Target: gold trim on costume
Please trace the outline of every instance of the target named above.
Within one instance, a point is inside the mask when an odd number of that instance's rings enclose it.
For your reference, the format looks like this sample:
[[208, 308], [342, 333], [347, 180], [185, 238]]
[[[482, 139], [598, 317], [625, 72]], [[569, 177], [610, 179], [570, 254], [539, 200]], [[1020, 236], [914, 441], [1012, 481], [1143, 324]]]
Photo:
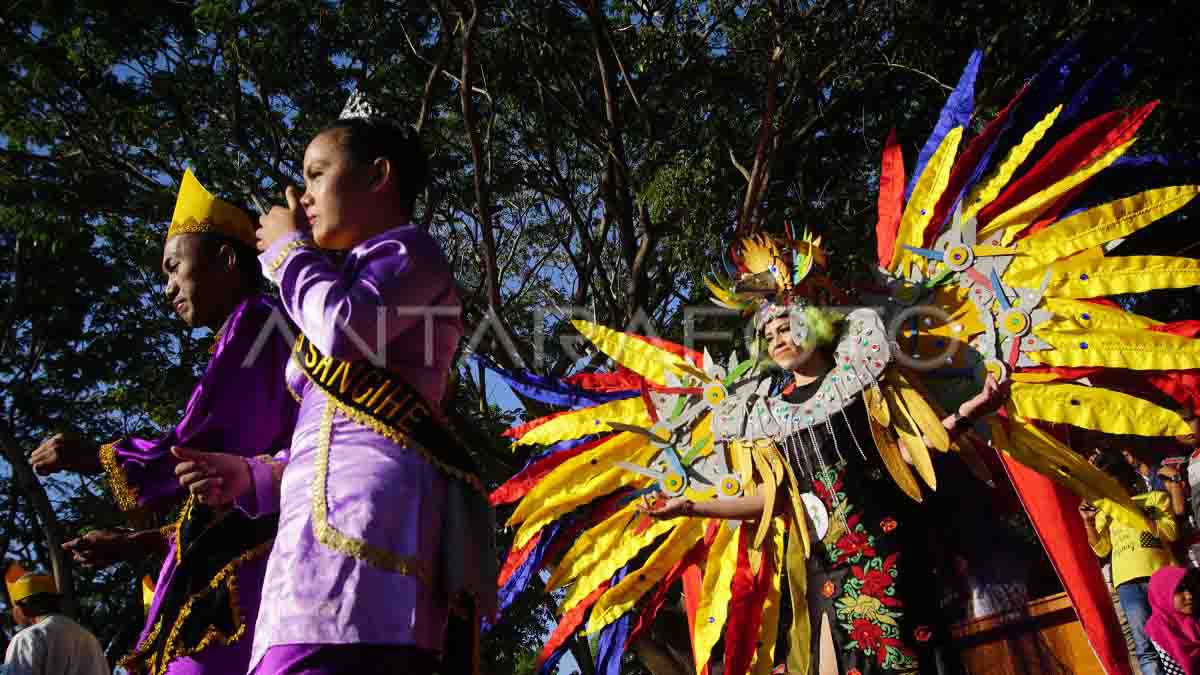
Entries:
[[306, 239], [301, 238], [288, 243], [281, 250], [274, 260], [272, 260], [269, 266], [270, 272], [274, 273], [282, 266], [291, 252], [298, 248], [314, 248], [313, 243]]
[[[320, 358], [315, 346], [301, 334], [297, 339], [293, 351], [293, 356], [305, 377], [317, 388], [324, 393], [329, 401], [347, 418], [418, 454], [435, 468], [450, 477], [462, 481], [483, 495], [488, 495], [488, 490], [479, 477], [455, 467], [440, 459], [398, 427], [411, 418], [424, 414], [432, 415], [425, 403], [415, 394], [411, 395], [412, 405], [406, 409], [398, 405], [394, 408], [401, 417], [395, 424], [387, 424], [372, 415], [357, 409], [339, 398], [348, 391], [353, 392], [362, 385], [362, 380], [347, 386], [346, 379], [355, 367], [348, 362], [328, 357]], [[390, 391], [388, 398], [408, 387], [398, 375], [381, 369], [383, 380], [370, 388], [363, 390], [360, 398], [370, 397], [369, 406], [386, 391]], [[340, 378], [342, 390], [336, 391], [307, 369], [305, 358], [320, 359], [318, 367], [331, 384]], [[303, 346], [308, 346], [308, 355], [301, 356]], [[453, 434], [452, 430], [446, 428], [447, 433]], [[370, 372], [363, 368], [361, 372]], [[386, 400], [378, 407], [383, 407]], [[460, 445], [466, 446], [459, 440]]]
[[181, 533], [183, 526], [187, 521], [196, 502], [196, 498], [195, 494], [189, 492], [188, 497], [182, 509], [178, 518], [174, 524], [175, 555], [175, 559], [177, 566], [181, 561], [181, 554], [182, 546]]
[[108, 477], [110, 486], [118, 503], [119, 508], [123, 511], [133, 511], [139, 508], [138, 500], [139, 496], [137, 489], [130, 483], [127, 474], [117, 459], [115, 447], [119, 440], [103, 445], [100, 450], [99, 457], [103, 468]]
[[336, 529], [328, 520], [327, 497], [327, 488], [333, 419], [337, 409], [335, 399], [330, 398], [324, 407], [319, 431], [315, 469], [316, 473], [312, 491], [312, 508], [313, 530], [319, 542], [348, 556], [365, 561], [377, 567], [416, 578], [427, 586], [433, 585], [430, 563], [413, 557], [401, 556], [391, 551], [374, 546], [364, 540], [351, 537]]
[[[202, 651], [219, 639], [222, 646], [228, 646], [245, 635], [247, 624], [243, 617], [238, 599], [238, 587], [235, 573], [240, 566], [247, 562], [266, 555], [273, 547], [273, 540], [263, 543], [245, 552], [222, 567], [212, 579], [206, 588], [190, 596], [181, 609], [163, 647], [150, 657], [148, 672], [152, 675], [164, 675], [167, 666], [175, 659], [193, 655]], [[237, 627], [232, 635], [227, 635], [210, 624], [205, 634], [194, 647], [176, 647], [179, 631], [189, 615], [194, 602], [209, 592], [218, 588], [222, 582], [226, 583], [233, 615], [233, 622]], [[146, 646], [152, 644], [162, 630], [161, 616], [149, 636], [130, 654], [122, 658], [118, 665], [130, 670], [133, 660], [140, 658]]]

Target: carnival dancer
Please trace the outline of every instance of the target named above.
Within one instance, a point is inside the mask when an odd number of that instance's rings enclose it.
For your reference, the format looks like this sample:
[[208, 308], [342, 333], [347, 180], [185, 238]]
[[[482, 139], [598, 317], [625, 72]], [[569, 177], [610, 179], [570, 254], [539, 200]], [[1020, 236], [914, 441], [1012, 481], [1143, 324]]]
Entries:
[[[857, 401], [843, 409], [845, 423], [819, 428], [814, 434], [781, 439], [782, 446], [805, 447], [804, 452], [786, 455], [809, 517], [814, 545], [806, 566], [801, 558], [790, 558], [789, 576], [806, 575], [806, 581], [791, 579], [794, 607], [807, 603], [812, 642], [808, 653], [788, 654], [788, 672], [802, 672], [808, 658], [812, 673], [919, 673], [932, 669], [949, 636], [945, 622], [939, 619], [929, 550], [927, 516], [887, 475], [888, 468], [858, 452], [855, 439], [873, 435], [862, 401]], [[814, 396], [835, 366], [832, 348], [840, 331], [838, 315], [798, 299], [794, 302], [766, 303], [755, 318], [772, 362], [784, 371], [787, 382], [781, 394], [784, 400], [800, 405]], [[643, 511], [658, 520], [686, 516], [757, 521], [764, 516], [765, 496], [774, 488], [758, 484], [746, 495], [730, 499], [693, 501], [685, 496], [669, 497], [661, 492], [644, 498]], [[1002, 404], [1007, 390], [989, 375], [982, 391], [961, 404], [956, 412], [940, 420], [949, 438], [953, 438]], [[792, 326], [805, 327], [799, 338], [793, 337]], [[873, 612], [856, 611], [865, 603], [873, 606]], [[779, 498], [777, 512], [788, 501]]]
[[4, 667], [0, 667], [0, 672], [24, 675], [109, 675], [111, 671], [99, 642], [92, 633], [69, 617], [62, 613], [61, 598], [53, 578], [47, 575], [28, 573], [17, 563], [11, 563], [4, 574], [14, 623], [24, 628], [13, 637], [7, 648]]
[[177, 675], [244, 673], [248, 662], [267, 555], [275, 529], [273, 519], [255, 520], [228, 509], [215, 510], [191, 498], [179, 484], [173, 468], [180, 462], [171, 449], [181, 447], [227, 450], [248, 455], [272, 454], [288, 444], [298, 408], [282, 379], [294, 334], [278, 301], [262, 293], [261, 273], [254, 252], [254, 227], [247, 213], [208, 193], [189, 170], [184, 175], [163, 251], [162, 263], [168, 300], [188, 327], [207, 327], [217, 332], [209, 363], [194, 389], [180, 422], [159, 439], [122, 438], [98, 448], [74, 436], [55, 435], [32, 453], [32, 465], [42, 475], [62, 470], [106, 472], [120, 507], [125, 511], [146, 510], [166, 512], [187, 498], [180, 520], [160, 530], [104, 530], [91, 532], [63, 545], [76, 561], [91, 568], [166, 553], [138, 646], [119, 663], [128, 670]]
[[[260, 242], [264, 272], [279, 285], [287, 312], [302, 331], [287, 372], [288, 383], [301, 397], [300, 418], [287, 456], [247, 466], [224, 455], [199, 455], [180, 468], [182, 484], [219, 502], [233, 499], [250, 514], [279, 511], [280, 525], [263, 593], [271, 599], [259, 617], [251, 671], [260, 675], [393, 673], [401, 663], [407, 673], [455, 672], [449, 657], [472, 653], [469, 643], [457, 642], [440, 666], [450, 605], [478, 603], [485, 614], [494, 600], [494, 527], [486, 497], [462, 447], [448, 431], [437, 413], [462, 328], [455, 279], [436, 239], [410, 219], [414, 200], [426, 180], [426, 158], [412, 131], [352, 104], [345, 116], [312, 139], [304, 156], [305, 193], [287, 188], [287, 207], [275, 207], [261, 219]], [[346, 251], [341, 263], [332, 262], [318, 247]]]
[[[522, 373], [503, 373], [525, 396], [571, 408], [509, 430], [516, 445], [545, 446], [526, 468], [492, 493], [493, 504], [517, 503], [508, 523], [516, 532], [499, 580], [504, 603], [547, 569], [546, 591], [562, 589], [561, 618], [539, 657], [538, 668], [549, 669], [580, 630], [599, 641], [597, 669], [618, 666], [624, 648], [649, 627], [676, 581], [682, 584], [696, 673], [714, 670], [718, 653], [726, 675], [767, 674], [782, 647], [791, 671], [932, 672], [919, 646], [937, 634], [919, 621], [912, 592], [914, 510], [892, 498], [899, 491], [918, 503], [939, 487], [933, 457], [953, 452], [982, 475], [981, 442], [957, 434], [966, 417], [983, 416], [977, 430], [1008, 464], [1018, 462], [1093, 502], [1104, 499], [1114, 516], [1148, 529], [1144, 512], [1114, 480], [1045, 430], [1047, 424], [1067, 424], [1108, 434], [1175, 436], [1190, 431], [1172, 384], [1179, 373], [1200, 366], [1200, 342], [1108, 303], [1088, 301], [1099, 296], [1194, 285], [1200, 262], [1170, 257], [1106, 256], [1106, 247], [1190, 202], [1200, 185], [1156, 188], [1110, 201], [1093, 180], [1127, 151], [1152, 105], [1081, 120], [1080, 113], [1099, 103], [1094, 77], [1081, 79], [1079, 93], [1063, 97], [1074, 51], [1069, 47], [1055, 57], [998, 118], [965, 143], [980, 53], [973, 56], [907, 181], [900, 146], [888, 141], [880, 177], [877, 277], [860, 288], [856, 309], [820, 271], [829, 267], [818, 237], [742, 230], [730, 246], [729, 274], [708, 284], [718, 304], [759, 321], [774, 345], [771, 355], [756, 341], [747, 359], [734, 351], [726, 362], [673, 343], [575, 320], [574, 327], [619, 369], [558, 379]], [[1122, 670], [1106, 626], [1089, 626], [1097, 653], [1111, 671]], [[1176, 400], [1169, 408], [1123, 390], [1129, 382], [1154, 388]], [[784, 394], [760, 367], [767, 358], [785, 366], [792, 389]], [[1081, 612], [1099, 612], [1090, 576], [1088, 593], [1074, 599]], [[790, 587], [793, 611], [788, 621], [783, 587]], [[1122, 381], [1110, 387], [1103, 376], [1115, 373]], [[885, 491], [875, 475], [891, 478]], [[1048, 516], [1034, 506], [1032, 520]]]

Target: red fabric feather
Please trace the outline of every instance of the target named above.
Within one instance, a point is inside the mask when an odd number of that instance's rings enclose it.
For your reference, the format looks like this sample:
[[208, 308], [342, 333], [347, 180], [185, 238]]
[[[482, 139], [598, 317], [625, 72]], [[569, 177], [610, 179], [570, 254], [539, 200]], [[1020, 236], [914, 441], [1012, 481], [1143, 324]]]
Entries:
[[527, 560], [531, 552], [537, 545], [544, 531], [539, 531], [527, 542], [525, 546], [519, 549], [514, 548], [510, 550], [505, 562], [502, 567], [497, 580], [497, 586], [501, 587], [505, 585], [515, 571]]
[[1106, 673], [1131, 675], [1132, 671], [1114, 608], [1109, 598], [1109, 589], [1101, 574], [1099, 565], [1087, 542], [1083, 526], [1077, 512], [1079, 498], [1054, 482], [1000, 452], [1001, 460], [1070, 598], [1091, 645]]
[[1131, 111], [1117, 110], [1096, 117], [1081, 125], [1061, 140], [1031, 169], [1007, 187], [998, 198], [979, 212], [977, 220], [981, 228], [998, 216], [1033, 195], [1084, 167], [1094, 158], [1102, 155], [1131, 138], [1159, 102], [1155, 101]]
[[1082, 184], [1077, 186], [1058, 198], [1031, 226], [1017, 235], [1015, 239], [1020, 239], [1038, 232], [1044, 229], [1058, 220], [1059, 215], [1070, 205], [1087, 186], [1087, 180]]
[[542, 665], [581, 625], [586, 613], [599, 598], [611, 585], [611, 580], [603, 582], [582, 601], [565, 614], [547, 640], [537, 659], [536, 667], [540, 669]]
[[903, 202], [906, 179], [902, 150], [897, 142], [895, 128], [889, 134], [883, 150], [878, 201], [878, 221], [876, 226], [877, 244], [877, 252], [880, 265], [886, 266], [890, 264], [894, 254], [896, 241], [904, 206]]
[[[689, 629], [689, 635], [695, 635], [697, 614], [702, 590], [702, 583], [703, 577], [701, 569], [698, 565], [691, 565], [685, 569], [683, 576], [683, 600], [688, 619]], [[706, 663], [698, 675], [709, 675], [710, 671], [709, 665]]]
[[622, 369], [615, 372], [599, 373], [581, 373], [564, 378], [565, 383], [598, 393], [608, 393], [616, 391], [625, 391], [638, 389], [643, 378], [630, 370]]
[[742, 527], [739, 533], [738, 563], [732, 582], [732, 592], [724, 640], [725, 644], [724, 675], [745, 675], [749, 669], [756, 651], [764, 606], [772, 572], [771, 557], [775, 552], [764, 546], [762, 561], [757, 575], [753, 575], [750, 568], [747, 541], [750, 528]]

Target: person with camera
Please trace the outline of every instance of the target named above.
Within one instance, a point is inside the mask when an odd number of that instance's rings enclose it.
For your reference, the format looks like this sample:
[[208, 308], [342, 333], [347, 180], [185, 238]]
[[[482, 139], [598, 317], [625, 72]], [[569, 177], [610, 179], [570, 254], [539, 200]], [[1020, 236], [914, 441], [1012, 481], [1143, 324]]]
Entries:
[[1084, 501], [1079, 508], [1091, 547], [1098, 557], [1112, 556], [1112, 580], [1133, 634], [1136, 658], [1143, 675], [1162, 675], [1163, 671], [1156, 650], [1144, 631], [1151, 612], [1148, 591], [1150, 577], [1157, 571], [1175, 563], [1169, 545], [1178, 538], [1178, 527], [1169, 495], [1161, 490], [1146, 490], [1147, 484], [1134, 465], [1110, 450], [1096, 455], [1093, 459], [1094, 464], [1114, 477], [1134, 495], [1132, 500], [1143, 510], [1145, 523], [1131, 522], [1116, 515], [1120, 512], [1105, 498], [1092, 503]]

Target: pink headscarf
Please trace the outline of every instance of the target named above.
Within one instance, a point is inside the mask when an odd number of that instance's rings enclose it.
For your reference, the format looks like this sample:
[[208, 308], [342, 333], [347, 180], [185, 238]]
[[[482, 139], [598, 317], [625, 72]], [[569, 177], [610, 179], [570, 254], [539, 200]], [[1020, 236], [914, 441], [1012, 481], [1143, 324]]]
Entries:
[[1180, 566], [1169, 566], [1161, 569], [1151, 577], [1148, 594], [1152, 613], [1145, 625], [1145, 634], [1182, 667], [1188, 675], [1200, 675], [1200, 620], [1182, 613], [1175, 609], [1172, 597], [1189, 571]]

